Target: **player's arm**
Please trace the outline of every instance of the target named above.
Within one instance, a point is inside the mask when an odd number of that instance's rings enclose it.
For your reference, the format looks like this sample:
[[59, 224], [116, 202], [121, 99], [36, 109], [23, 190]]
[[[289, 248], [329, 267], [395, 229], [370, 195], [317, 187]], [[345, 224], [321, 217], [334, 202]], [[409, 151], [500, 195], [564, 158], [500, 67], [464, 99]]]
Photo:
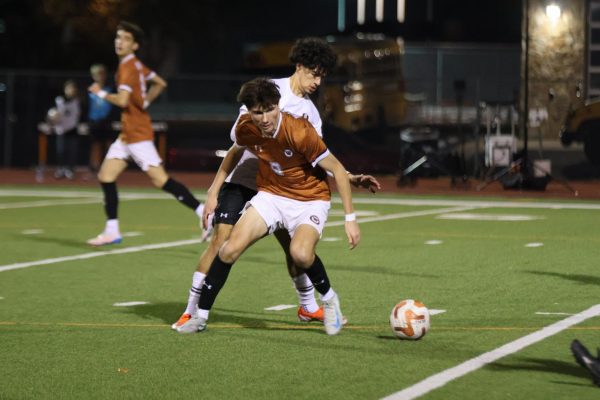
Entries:
[[165, 90], [167, 86], [167, 82], [163, 78], [156, 74], [153, 74], [151, 78], [147, 81], [151, 83], [149, 90], [146, 95], [146, 103], [147, 101], [146, 108], [150, 104]]
[[130, 91], [125, 89], [121, 89], [116, 93], [109, 93], [103, 90], [98, 83], [93, 83], [88, 89], [88, 91], [104, 99], [110, 103], [121, 108], [125, 108], [129, 103], [130, 95]]
[[213, 213], [217, 206], [218, 200], [218, 194], [226, 178], [233, 170], [239, 161], [245, 149], [245, 148], [234, 143], [230, 148], [222, 161], [210, 187], [207, 192], [207, 197], [204, 208], [203, 215], [203, 225], [206, 227], [208, 223], [208, 216]]
[[350, 184], [346, 170], [342, 164], [331, 154], [318, 161], [318, 165], [322, 168], [332, 173], [336, 182], [337, 189], [342, 201], [345, 215], [345, 229], [351, 249], [357, 246], [360, 240], [360, 231], [353, 208], [351, 190]]

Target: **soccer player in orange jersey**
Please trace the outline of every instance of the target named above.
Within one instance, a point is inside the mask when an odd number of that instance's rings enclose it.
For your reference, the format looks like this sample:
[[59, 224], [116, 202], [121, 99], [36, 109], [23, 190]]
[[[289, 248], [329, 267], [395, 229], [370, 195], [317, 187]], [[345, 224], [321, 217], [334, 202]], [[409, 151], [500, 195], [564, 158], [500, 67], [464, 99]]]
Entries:
[[[245, 203], [256, 194], [256, 178], [258, 166], [257, 159], [250, 151], [244, 151], [232, 172], [225, 173], [220, 167], [208, 191], [204, 211], [204, 222], [208, 224], [208, 215], [214, 214], [214, 233], [210, 242], [203, 252], [192, 276], [192, 283], [189, 293], [186, 308], [177, 321], [171, 325], [175, 331], [195, 314], [203, 281], [221, 245], [228, 239], [232, 229], [239, 218]], [[273, 80], [281, 95], [279, 106], [280, 110], [294, 115], [306, 117], [321, 137], [322, 122], [319, 113], [309, 96], [320, 86], [328, 73], [336, 66], [336, 56], [330, 45], [324, 39], [308, 37], [298, 39], [292, 48], [289, 56], [295, 70], [291, 76]], [[285, 253], [288, 270], [298, 297], [299, 305], [297, 312], [298, 319], [305, 322], [316, 321], [323, 321], [323, 310], [316, 301], [314, 288], [307, 275], [295, 266], [289, 254], [290, 237], [287, 231], [279, 230], [274, 234]], [[348, 172], [348, 177], [352, 186], [365, 188], [374, 193], [381, 188], [375, 177], [363, 174], [355, 175]], [[243, 105], [240, 109], [240, 116], [247, 114], [248, 110]], [[226, 156], [228, 162], [235, 153], [230, 150]], [[231, 139], [235, 142], [235, 124], [231, 132]]]
[[121, 22], [117, 28], [115, 43], [115, 51], [120, 61], [117, 76], [118, 93], [107, 93], [96, 82], [88, 88], [90, 92], [121, 108], [122, 131], [116, 141], [111, 145], [97, 175], [104, 193], [104, 204], [107, 220], [104, 231], [96, 237], [87, 241], [89, 245], [98, 246], [120, 243], [122, 239], [117, 218], [118, 198], [116, 180], [127, 167], [129, 159], [133, 159], [138, 166], [148, 175], [155, 186], [171, 194], [180, 202], [194, 211], [201, 219], [203, 206], [183, 184], [169, 177], [163, 166], [162, 161], [153, 142], [154, 136], [150, 117], [146, 109], [160, 94], [167, 86], [166, 81], [145, 66], [135, 55], [143, 40], [143, 31], [137, 25], [127, 22]]
[[[248, 113], [239, 118], [236, 128], [236, 147], [241, 151], [248, 149], [258, 158], [259, 168], [256, 181], [258, 192], [248, 203], [243, 214], [234, 227], [228, 240], [223, 244], [211, 265], [200, 294], [199, 309], [196, 315], [176, 330], [181, 333], [193, 333], [205, 330], [209, 312], [230, 271], [233, 264], [247, 248], [257, 240], [282, 228], [288, 231], [291, 238], [289, 251], [294, 264], [305, 271], [315, 288], [320, 293], [324, 309], [324, 325], [326, 333], [330, 335], [338, 334], [342, 328], [342, 316], [338, 296], [332, 288], [324, 267], [315, 250], [325, 224], [330, 206], [331, 195], [326, 170], [333, 174], [345, 213], [345, 229], [351, 250], [360, 242], [360, 232], [353, 209], [350, 185], [345, 167], [329, 151], [317, 132], [307, 119], [294, 117], [290, 114], [280, 111], [278, 104], [281, 96], [276, 84], [268, 79], [258, 78], [243, 85], [237, 99], [248, 108]], [[225, 170], [233, 169], [234, 164], [224, 166]]]

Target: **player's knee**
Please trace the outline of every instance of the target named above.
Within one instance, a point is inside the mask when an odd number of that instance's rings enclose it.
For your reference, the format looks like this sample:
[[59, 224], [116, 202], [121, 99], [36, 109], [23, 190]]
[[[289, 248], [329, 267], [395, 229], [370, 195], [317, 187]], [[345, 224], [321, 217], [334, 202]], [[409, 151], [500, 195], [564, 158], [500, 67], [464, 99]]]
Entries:
[[309, 268], [312, 264], [314, 260], [314, 254], [311, 250], [301, 246], [293, 246], [293, 244], [290, 248], [290, 252], [293, 262], [296, 266], [300, 268], [305, 269]]
[[109, 183], [113, 181], [112, 177], [101, 169], [98, 173], [97, 176], [98, 181], [102, 183]]
[[166, 182], [167, 182], [168, 178], [151, 176], [151, 181], [154, 186], [159, 189], [162, 189]]
[[222, 245], [218, 253], [220, 258], [223, 262], [231, 264], [235, 262], [239, 257], [243, 249], [240, 249], [231, 242], [227, 242], [223, 245]]

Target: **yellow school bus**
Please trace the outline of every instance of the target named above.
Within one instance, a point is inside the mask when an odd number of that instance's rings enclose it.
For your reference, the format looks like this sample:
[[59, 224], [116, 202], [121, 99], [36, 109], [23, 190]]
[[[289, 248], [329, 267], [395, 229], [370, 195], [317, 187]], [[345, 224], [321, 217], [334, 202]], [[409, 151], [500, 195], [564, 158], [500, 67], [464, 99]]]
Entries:
[[[346, 131], [353, 132], [364, 130], [400, 126], [404, 118], [406, 106], [404, 95], [405, 85], [402, 71], [403, 41], [399, 38], [390, 38], [380, 34], [359, 34], [351, 36], [337, 37], [331, 36], [326, 38], [337, 55], [337, 67], [325, 80], [319, 92], [318, 104], [324, 120]], [[275, 42], [251, 46], [245, 53], [244, 66], [248, 70], [271, 74], [289, 73], [290, 68], [288, 56], [293, 43], [289, 42]]]

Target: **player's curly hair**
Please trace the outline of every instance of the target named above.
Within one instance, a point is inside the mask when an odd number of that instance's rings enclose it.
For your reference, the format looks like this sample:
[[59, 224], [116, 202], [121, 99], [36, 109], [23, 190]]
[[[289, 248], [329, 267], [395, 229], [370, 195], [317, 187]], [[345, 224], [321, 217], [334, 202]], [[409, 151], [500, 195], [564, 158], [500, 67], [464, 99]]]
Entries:
[[118, 25], [116, 30], [122, 30], [131, 34], [136, 42], [137, 42], [139, 47], [141, 48], [144, 42], [145, 34], [141, 27], [136, 24], [126, 21], [120, 21]]
[[291, 63], [295, 64], [299, 64], [310, 69], [317, 70], [322, 73], [326, 74], [332, 71], [335, 66], [337, 57], [330, 45], [325, 40], [314, 37], [305, 37], [297, 40], [291, 50], [289, 56]]
[[241, 102], [249, 109], [259, 106], [267, 108], [267, 107], [278, 104], [281, 96], [277, 85], [272, 81], [266, 78], [260, 77], [247, 82], [243, 84], [237, 97], [237, 101]]

